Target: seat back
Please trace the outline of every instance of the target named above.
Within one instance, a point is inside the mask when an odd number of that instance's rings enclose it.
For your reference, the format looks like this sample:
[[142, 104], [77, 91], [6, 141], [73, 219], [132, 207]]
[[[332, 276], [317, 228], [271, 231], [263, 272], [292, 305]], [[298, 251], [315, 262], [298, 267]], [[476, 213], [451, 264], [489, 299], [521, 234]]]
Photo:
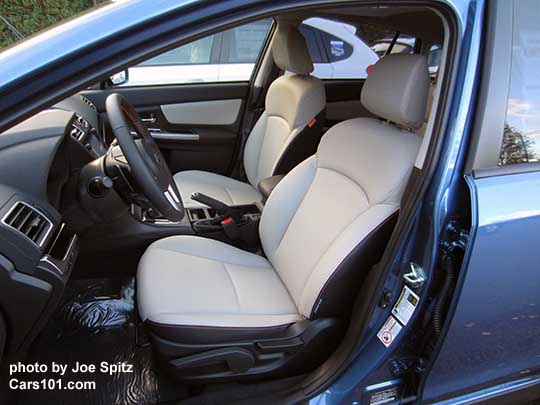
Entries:
[[320, 139], [326, 99], [324, 86], [320, 80], [309, 75], [313, 70], [313, 66], [304, 37], [295, 27], [286, 23], [279, 23], [272, 45], [272, 52], [276, 65], [281, 69], [293, 73], [282, 76], [274, 81], [269, 88], [265, 102], [265, 110], [253, 128], [246, 143], [244, 154], [244, 165], [249, 182], [256, 188], [261, 180], [276, 174], [284, 174], [306, 158], [315, 152]]
[[315, 156], [309, 158], [294, 169], [280, 182], [268, 199], [263, 212], [260, 227], [260, 236], [265, 253], [286, 286], [300, 313], [309, 318], [337, 315], [346, 303], [347, 290], [354, 290], [372, 265], [378, 261], [390, 236], [403, 192], [420, 146], [420, 137], [406, 128], [419, 128], [423, 122], [429, 79], [426, 57], [418, 55], [388, 55], [376, 64], [365, 83], [362, 94], [362, 102], [368, 110], [389, 122], [373, 118], [357, 118], [337, 124], [324, 135]]

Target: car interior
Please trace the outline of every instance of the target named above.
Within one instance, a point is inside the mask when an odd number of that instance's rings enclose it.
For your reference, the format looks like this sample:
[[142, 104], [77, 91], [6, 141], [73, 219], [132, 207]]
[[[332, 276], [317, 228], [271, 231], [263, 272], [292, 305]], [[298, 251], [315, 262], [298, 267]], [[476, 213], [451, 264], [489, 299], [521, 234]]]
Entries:
[[[149, 403], [173, 401], [234, 401], [296, 384], [311, 373], [321, 372], [357, 321], [355, 309], [363, 291], [376, 288], [373, 275], [398, 224], [404, 207], [437, 139], [434, 131], [450, 40], [444, 18], [438, 10], [423, 6], [352, 6], [292, 11], [274, 16], [249, 81], [137, 86], [117, 86], [102, 77], [99, 82], [0, 134], [0, 332], [4, 365], [8, 359], [123, 362], [134, 364], [134, 373], [101, 377], [104, 388], [90, 394], [73, 391], [68, 394], [87, 403]], [[353, 25], [366, 43], [401, 35], [416, 39], [410, 53], [392, 53], [392, 42], [366, 78], [322, 80], [312, 75], [313, 60], [298, 25], [314, 16]], [[55, 392], [20, 392], [22, 404], [40, 398], [54, 399]], [[434, 45], [443, 50], [438, 70], [428, 68], [428, 54]]]

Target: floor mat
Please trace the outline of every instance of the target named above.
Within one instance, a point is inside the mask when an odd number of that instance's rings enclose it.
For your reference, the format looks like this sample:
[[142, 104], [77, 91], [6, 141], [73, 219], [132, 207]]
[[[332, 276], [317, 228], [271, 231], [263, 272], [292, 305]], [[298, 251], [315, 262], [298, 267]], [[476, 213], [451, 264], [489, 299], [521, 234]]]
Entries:
[[[18, 403], [23, 404], [37, 403], [66, 404], [110, 404], [121, 405], [162, 403], [184, 399], [189, 395], [185, 387], [161, 374], [155, 364], [150, 347], [137, 345], [134, 298], [134, 279], [124, 280], [101, 279], [76, 281], [68, 285], [63, 302], [43, 332], [33, 346], [25, 364], [47, 364], [49, 369], [46, 373], [18, 374], [20, 380], [32, 381], [51, 380], [55, 383], [47, 382], [54, 389], [23, 390], [19, 392]], [[63, 376], [52, 372], [52, 363], [68, 366]], [[81, 372], [76, 369], [81, 366], [85, 367], [93, 365], [96, 371]], [[71, 389], [65, 385], [69, 382], [79, 382], [80, 389]], [[88, 384], [83, 387], [83, 382], [95, 382], [95, 388]], [[58, 389], [57, 382], [61, 380], [62, 388]]]

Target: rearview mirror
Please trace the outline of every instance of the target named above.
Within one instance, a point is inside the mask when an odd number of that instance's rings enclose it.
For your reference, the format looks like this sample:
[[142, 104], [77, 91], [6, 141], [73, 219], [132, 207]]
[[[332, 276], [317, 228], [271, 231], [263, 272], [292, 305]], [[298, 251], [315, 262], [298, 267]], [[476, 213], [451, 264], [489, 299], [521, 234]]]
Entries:
[[128, 73], [127, 69], [117, 73], [109, 77], [109, 79], [110, 83], [114, 86], [116, 86], [127, 83], [128, 79]]

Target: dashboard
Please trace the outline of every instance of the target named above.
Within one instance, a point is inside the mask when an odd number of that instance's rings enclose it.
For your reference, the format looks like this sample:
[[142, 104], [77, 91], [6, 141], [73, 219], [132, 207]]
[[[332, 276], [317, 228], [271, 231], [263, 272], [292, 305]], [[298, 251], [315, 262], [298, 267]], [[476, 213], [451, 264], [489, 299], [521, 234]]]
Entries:
[[70, 136], [90, 152], [92, 156], [96, 157], [96, 158], [105, 154], [107, 150], [104, 140], [98, 132], [96, 128], [91, 125], [88, 120], [76, 112], [70, 125], [72, 129], [68, 132]]
[[74, 115], [68, 129], [70, 137], [75, 140], [88, 151], [95, 158], [102, 156], [108, 151], [103, 128], [99, 132], [99, 122], [97, 109], [93, 103], [87, 98], [81, 95], [77, 95], [69, 98], [59, 104], [55, 105], [54, 109], [61, 109], [67, 111], [72, 111]]
[[108, 146], [100, 126], [97, 109], [89, 100], [79, 95], [75, 95], [0, 134], [0, 305], [3, 309], [0, 319], [11, 326], [7, 353], [22, 351], [34, 338], [58, 304], [79, 252], [78, 230], [82, 225], [69, 218], [85, 219], [77, 200], [77, 190], [80, 172], [84, 166], [107, 153]]

